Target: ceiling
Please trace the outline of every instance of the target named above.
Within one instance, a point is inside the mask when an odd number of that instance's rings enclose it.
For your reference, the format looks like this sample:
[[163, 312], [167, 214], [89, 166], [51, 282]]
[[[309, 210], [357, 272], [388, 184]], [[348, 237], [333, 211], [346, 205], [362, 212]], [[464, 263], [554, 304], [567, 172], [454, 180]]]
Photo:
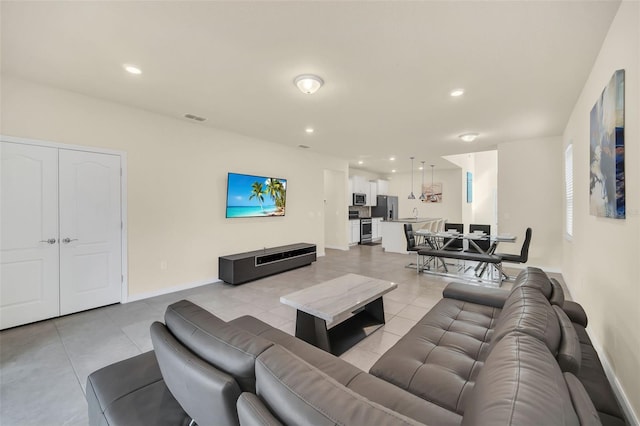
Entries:
[[[15, 76], [185, 120], [187, 112], [208, 119], [202, 124], [293, 147], [308, 145], [310, 150], [349, 160], [351, 166], [384, 174], [409, 171], [411, 157], [446, 167], [440, 156], [492, 149], [500, 142], [561, 135], [620, 2], [616, 1], [427, 1], [331, 2], [327, 1], [189, 2], [184, 1], [30, 2], [1, 2], [2, 74]], [[318, 74], [326, 83], [315, 95], [304, 95], [292, 84], [295, 76], [307, 73]], [[468, 131], [481, 134], [474, 143], [462, 142], [457, 136]], [[132, 76], [121, 67], [126, 63], [138, 65], [144, 74]], [[457, 99], [449, 96], [450, 90], [461, 87], [466, 93]], [[316, 130], [312, 135], [304, 132], [309, 126]]]

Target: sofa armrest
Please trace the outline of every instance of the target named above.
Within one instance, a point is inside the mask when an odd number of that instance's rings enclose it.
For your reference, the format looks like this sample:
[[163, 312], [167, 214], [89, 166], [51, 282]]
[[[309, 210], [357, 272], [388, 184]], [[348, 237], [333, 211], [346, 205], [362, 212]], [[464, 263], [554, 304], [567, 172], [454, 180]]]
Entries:
[[237, 402], [237, 407], [240, 424], [240, 426], [282, 426], [282, 424], [269, 410], [262, 402], [258, 396], [248, 392], [243, 392], [240, 396]]
[[565, 300], [562, 308], [565, 312], [572, 322], [577, 323], [581, 325], [586, 328], [588, 321], [587, 315], [584, 309], [579, 303]]
[[443, 297], [494, 307], [498, 308], [502, 308], [509, 294], [507, 290], [492, 288], [474, 286], [462, 283], [453, 282], [447, 285], [443, 291]]

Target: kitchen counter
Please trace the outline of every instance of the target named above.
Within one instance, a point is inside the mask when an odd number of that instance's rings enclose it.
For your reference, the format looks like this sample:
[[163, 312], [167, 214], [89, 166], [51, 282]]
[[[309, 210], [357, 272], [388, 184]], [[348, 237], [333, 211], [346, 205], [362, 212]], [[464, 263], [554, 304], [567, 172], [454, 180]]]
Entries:
[[409, 223], [413, 225], [414, 231], [421, 228], [428, 223], [439, 220], [441, 218], [418, 218], [413, 217], [409, 218], [404, 218], [381, 221], [382, 247], [386, 252], [390, 252], [406, 254], [411, 252], [406, 250], [407, 243], [404, 231], [404, 224]]
[[403, 218], [388, 220], [385, 221], [388, 222], [409, 223], [419, 223], [430, 222], [441, 219], [439, 218], [421, 218], [409, 217], [407, 218]]

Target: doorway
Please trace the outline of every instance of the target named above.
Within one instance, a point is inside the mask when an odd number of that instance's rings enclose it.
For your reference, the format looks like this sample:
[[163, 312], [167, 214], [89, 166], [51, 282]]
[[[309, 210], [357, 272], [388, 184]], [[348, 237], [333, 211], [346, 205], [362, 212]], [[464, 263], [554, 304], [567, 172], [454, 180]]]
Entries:
[[0, 295], [0, 328], [2, 329], [110, 304], [122, 301], [124, 274], [123, 238], [124, 234], [122, 200], [122, 156], [118, 154], [14, 142], [2, 140], [0, 154], [1, 166]]

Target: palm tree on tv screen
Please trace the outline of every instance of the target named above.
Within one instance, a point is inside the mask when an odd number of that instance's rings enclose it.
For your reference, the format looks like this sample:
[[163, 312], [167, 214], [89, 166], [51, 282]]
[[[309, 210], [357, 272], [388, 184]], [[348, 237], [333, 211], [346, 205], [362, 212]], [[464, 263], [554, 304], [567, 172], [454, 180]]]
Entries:
[[263, 205], [264, 199], [263, 194], [265, 194], [265, 190], [263, 188], [263, 184], [259, 182], [254, 182], [252, 185], [252, 189], [250, 197], [249, 195], [249, 200], [256, 198], [258, 201], [263, 212], [264, 212], [264, 208]]
[[274, 201], [276, 206], [279, 210], [283, 210], [284, 208], [286, 189], [282, 182], [280, 180], [272, 178], [268, 178], [266, 182], [266, 192]]

